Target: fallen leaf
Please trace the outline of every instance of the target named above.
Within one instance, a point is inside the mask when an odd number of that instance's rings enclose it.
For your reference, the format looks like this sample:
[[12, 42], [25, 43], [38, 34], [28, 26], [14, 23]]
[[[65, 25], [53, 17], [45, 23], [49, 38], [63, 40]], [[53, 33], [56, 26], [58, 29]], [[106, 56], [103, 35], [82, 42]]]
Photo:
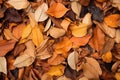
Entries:
[[65, 13], [70, 9], [68, 9], [61, 3], [53, 3], [50, 7], [49, 9], [48, 7], [47, 14], [48, 14], [57, 18], [59, 18], [65, 15]]
[[110, 63], [112, 60], [112, 54], [110, 50], [109, 52], [105, 53], [102, 54], [102, 60], [107, 63]]
[[92, 36], [92, 35], [89, 34], [83, 37], [73, 37], [69, 40], [71, 40], [73, 44], [73, 48], [78, 48], [78, 47], [86, 45]]
[[67, 31], [68, 28], [71, 22], [72, 21], [68, 18], [65, 18], [61, 23], [62, 28]]
[[44, 32], [45, 32], [50, 28], [52, 21], [51, 23], [51, 19], [50, 18], [47, 22], [47, 24], [45, 26]]
[[36, 46], [39, 46], [44, 39], [43, 36], [42, 32], [41, 32], [39, 27], [37, 26], [35, 26], [32, 30], [31, 36], [32, 34], [32, 40]]
[[46, 73], [42, 75], [41, 80], [53, 80], [52, 76], [51, 76]]
[[59, 80], [70, 80], [72, 79], [68, 78], [64, 75], [56, 79]]
[[118, 72], [119, 73], [115, 73], [115, 76], [116, 80], [120, 80], [120, 73]]
[[22, 55], [18, 56], [15, 60], [14, 64], [13, 65], [18, 68], [23, 67], [29, 66], [34, 62], [35, 58], [35, 47], [32, 41], [30, 40], [25, 43], [25, 44], [27, 48], [23, 53]]
[[117, 72], [117, 69], [119, 69], [120, 61], [115, 62], [112, 66], [111, 70], [113, 71], [111, 72]]
[[116, 28], [118, 27], [119, 23], [118, 21], [120, 20], [120, 15], [118, 14], [113, 14], [106, 16], [104, 19], [105, 25], [106, 23], [109, 27]]
[[21, 39], [24, 39], [28, 37], [32, 31], [32, 28], [30, 24], [29, 24], [25, 27], [24, 28], [22, 32], [22, 36]]
[[83, 64], [83, 73], [85, 76], [86, 77], [89, 79], [99, 79], [99, 75], [103, 74], [102, 73], [102, 71], [98, 62], [93, 58], [85, 57], [86, 61], [87, 62]]
[[2, 0], [0, 0], [0, 4], [4, 3], [2, 1]]
[[103, 48], [105, 41], [105, 35], [101, 30], [100, 28], [96, 26], [96, 28], [95, 28], [93, 33], [94, 35], [89, 42], [89, 45], [94, 49], [98, 51], [99, 51]]
[[74, 52], [70, 53], [68, 56], [67, 60], [68, 64], [71, 68], [71, 69], [76, 70], [77, 66], [76, 68], [76, 64], [78, 63], [78, 54], [75, 50]]
[[118, 8], [120, 11], [120, 0], [113, 0], [112, 2], [112, 6]]
[[79, 0], [80, 4], [84, 6], [88, 6], [90, 2], [90, 0]]
[[14, 36], [18, 39], [20, 39], [22, 35], [22, 30], [27, 26], [23, 23], [21, 24], [20, 24], [17, 26], [13, 28], [13, 32], [12, 32]]
[[80, 25], [72, 24], [71, 23], [70, 30], [72, 31], [72, 35], [76, 37], [82, 37], [86, 35], [87, 33], [88, 25], [87, 25], [83, 23], [78, 24]]
[[6, 41], [8, 40], [0, 40], [0, 57], [4, 56], [10, 51], [14, 48], [16, 41], [12, 40]]
[[46, 12], [48, 9], [48, 5], [45, 3], [43, 3], [36, 9], [35, 14], [35, 19], [37, 22], [44, 21], [48, 18], [48, 14], [47, 16]]
[[0, 67], [0, 72], [2, 72], [7, 75], [7, 65], [6, 58], [4, 57], [0, 57], [0, 62], [1, 60]]
[[90, 80], [86, 77], [83, 77], [78, 80]]
[[97, 2], [101, 2], [101, 3], [106, 1], [104, 0], [96, 0]]
[[81, 10], [82, 8], [81, 4], [76, 1], [72, 1], [71, 3], [71, 7], [73, 12], [76, 13], [77, 17], [81, 16], [80, 15]]
[[50, 67], [50, 70], [46, 73], [52, 76], [62, 76], [64, 72], [65, 66], [61, 65], [58, 65]]
[[120, 34], [119, 36], [120, 32], [120, 29], [117, 29], [116, 32], [115, 41], [116, 43], [120, 43]]
[[11, 5], [16, 9], [18, 10], [27, 8], [29, 4], [30, 3], [26, 0], [9, 0], [7, 3]]
[[50, 30], [50, 35], [54, 38], [58, 38], [64, 35], [65, 35], [65, 30], [63, 29], [58, 28], [54, 27], [53, 26]]

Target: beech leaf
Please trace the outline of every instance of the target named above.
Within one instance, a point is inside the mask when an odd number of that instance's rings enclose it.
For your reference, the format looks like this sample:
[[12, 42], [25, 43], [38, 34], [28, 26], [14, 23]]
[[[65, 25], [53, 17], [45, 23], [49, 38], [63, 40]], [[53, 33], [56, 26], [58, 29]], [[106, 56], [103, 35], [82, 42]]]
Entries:
[[6, 3], [8, 3], [14, 7], [14, 8], [18, 10], [27, 8], [29, 4], [30, 3], [26, 0], [10, 0]]
[[65, 15], [65, 13], [70, 9], [68, 9], [61, 3], [53, 3], [50, 7], [49, 9], [48, 7], [47, 14], [48, 14], [57, 18], [60, 18]]
[[45, 32], [50, 28], [51, 24], [51, 20], [50, 18], [47, 22], [47, 24], [45, 26], [44, 32]]
[[116, 32], [115, 41], [116, 43], [120, 43], [120, 29], [117, 29]]
[[46, 20], [48, 18], [48, 14], [47, 16], [46, 12], [48, 9], [48, 5], [45, 3], [43, 3], [36, 9], [35, 14], [35, 20], [38, 22]]
[[6, 58], [4, 57], [0, 57], [0, 62], [1, 60], [0, 65], [0, 72], [4, 72], [2, 73], [7, 74], [7, 65]]

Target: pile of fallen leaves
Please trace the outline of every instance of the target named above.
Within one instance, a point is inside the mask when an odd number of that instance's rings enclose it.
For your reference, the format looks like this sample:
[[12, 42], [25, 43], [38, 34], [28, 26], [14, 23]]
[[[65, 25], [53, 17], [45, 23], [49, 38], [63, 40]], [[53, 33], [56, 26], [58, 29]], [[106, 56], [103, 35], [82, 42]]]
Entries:
[[120, 80], [120, 0], [0, 0], [0, 80]]

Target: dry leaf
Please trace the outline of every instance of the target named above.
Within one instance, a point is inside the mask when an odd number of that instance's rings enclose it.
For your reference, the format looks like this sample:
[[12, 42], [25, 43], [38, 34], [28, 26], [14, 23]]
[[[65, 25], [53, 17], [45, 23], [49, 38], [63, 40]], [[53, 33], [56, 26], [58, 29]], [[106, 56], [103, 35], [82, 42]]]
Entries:
[[0, 0], [0, 4], [4, 3], [2, 1], [2, 0]]
[[82, 37], [86, 35], [87, 33], [88, 25], [84, 24], [85, 23], [80, 23], [78, 26], [74, 24], [71, 24], [70, 29], [72, 31], [72, 35], [76, 37]]
[[6, 3], [8, 3], [14, 7], [14, 8], [18, 10], [27, 8], [29, 4], [30, 3], [26, 0], [10, 0]]
[[32, 34], [32, 40], [36, 46], [39, 46], [44, 39], [43, 36], [42, 32], [41, 32], [39, 27], [37, 26], [35, 26], [32, 30], [31, 36]]
[[78, 47], [86, 45], [92, 36], [92, 35], [89, 34], [83, 37], [73, 37], [69, 40], [71, 40], [73, 44], [73, 48], [78, 48]]
[[23, 29], [22, 34], [22, 39], [23, 39], [27, 38], [30, 34], [32, 30], [32, 28], [30, 24], [29, 24]]
[[116, 72], [117, 70], [118, 68], [119, 70], [120, 61], [115, 62], [112, 66], [112, 69], [111, 67], [112, 72]]
[[115, 41], [116, 43], [120, 43], [120, 29], [117, 29], [116, 32]]
[[68, 78], [64, 75], [56, 79], [59, 80], [70, 80], [72, 79]]
[[101, 2], [101, 3], [106, 1], [104, 0], [96, 0], [97, 2]]
[[50, 7], [49, 9], [48, 7], [47, 14], [48, 14], [57, 18], [59, 18], [65, 15], [65, 13], [70, 9], [68, 9], [61, 3], [53, 3]]
[[12, 40], [6, 41], [8, 40], [0, 40], [0, 57], [3, 56], [4, 56], [10, 51], [13, 49], [16, 42], [17, 41]]
[[20, 39], [22, 35], [22, 30], [27, 26], [23, 23], [21, 24], [20, 24], [17, 26], [13, 28], [13, 35], [18, 39]]
[[103, 61], [107, 63], [110, 63], [112, 60], [112, 54], [110, 50], [109, 52], [105, 53], [103, 53], [102, 58]]
[[74, 52], [70, 53], [68, 56], [67, 60], [68, 64], [71, 68], [71, 69], [76, 70], [77, 66], [76, 68], [76, 65], [78, 61], [78, 54], [75, 50]]
[[87, 62], [83, 64], [83, 74], [89, 79], [99, 79], [99, 75], [103, 74], [102, 73], [102, 71], [98, 62], [93, 58], [85, 57], [86, 61]]
[[25, 44], [27, 48], [22, 55], [18, 56], [15, 60], [14, 64], [12, 64], [16, 67], [20, 68], [21, 67], [25, 67], [30, 65], [34, 62], [35, 58], [35, 47], [32, 41], [30, 40], [25, 43]]
[[0, 62], [1, 60], [0, 65], [0, 72], [2, 72], [7, 75], [7, 65], [6, 58], [4, 57], [0, 57]]
[[54, 27], [53, 26], [50, 30], [50, 35], [54, 38], [58, 38], [64, 35], [65, 35], [65, 30], [63, 29], [58, 28]]
[[104, 18], [104, 21], [109, 27], [116, 28], [118, 27], [119, 23], [118, 21], [120, 20], [120, 15], [118, 14], [110, 14], [112, 15], [108, 15], [108, 16]]
[[90, 80], [86, 77], [83, 77], [78, 80]]
[[48, 14], [47, 16], [46, 12], [48, 9], [48, 5], [45, 3], [43, 3], [36, 9], [35, 14], [35, 19], [37, 22], [44, 21], [48, 18]]
[[18, 39], [11, 33], [10, 29], [4, 29], [4, 34], [7, 39], [8, 40], [12, 39], [16, 41], [18, 41]]
[[50, 18], [47, 22], [46, 26], [45, 27], [44, 32], [45, 32], [50, 28], [51, 24], [51, 20]]
[[120, 73], [118, 72], [119, 73], [115, 73], [115, 76], [116, 80], [120, 80]]
[[100, 28], [96, 26], [95, 30], [94, 28], [94, 34], [93, 32], [94, 35], [91, 39], [89, 43], [90, 46], [94, 49], [98, 51], [99, 51], [103, 48], [105, 41], [105, 35], [101, 30]]
[[81, 16], [80, 15], [80, 14], [82, 7], [80, 3], [76, 1], [72, 1], [71, 3], [71, 7], [73, 12], [76, 13], [77, 17]]
[[68, 18], [65, 18], [61, 23], [62, 28], [67, 31], [68, 28], [71, 22], [72, 21]]
[[46, 73], [52, 76], [62, 76], [64, 72], [65, 66], [61, 65], [58, 65], [50, 67], [50, 70]]
[[112, 6], [115, 7], [117, 7], [120, 11], [120, 0], [112, 0]]
[[41, 80], [53, 80], [52, 76], [51, 76], [46, 73], [42, 75]]

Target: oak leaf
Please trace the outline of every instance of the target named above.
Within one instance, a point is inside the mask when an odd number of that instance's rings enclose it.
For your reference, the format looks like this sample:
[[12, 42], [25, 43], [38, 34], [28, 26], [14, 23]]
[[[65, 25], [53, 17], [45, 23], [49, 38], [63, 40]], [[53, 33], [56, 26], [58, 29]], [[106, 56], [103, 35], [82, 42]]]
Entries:
[[4, 72], [2, 73], [7, 74], [7, 65], [6, 58], [4, 57], [0, 57], [0, 62], [1, 60], [0, 65], [0, 72]]
[[65, 15], [65, 13], [70, 9], [68, 9], [61, 3], [53, 3], [50, 7], [49, 9], [48, 7], [47, 14], [48, 14], [57, 18], [60, 18]]

